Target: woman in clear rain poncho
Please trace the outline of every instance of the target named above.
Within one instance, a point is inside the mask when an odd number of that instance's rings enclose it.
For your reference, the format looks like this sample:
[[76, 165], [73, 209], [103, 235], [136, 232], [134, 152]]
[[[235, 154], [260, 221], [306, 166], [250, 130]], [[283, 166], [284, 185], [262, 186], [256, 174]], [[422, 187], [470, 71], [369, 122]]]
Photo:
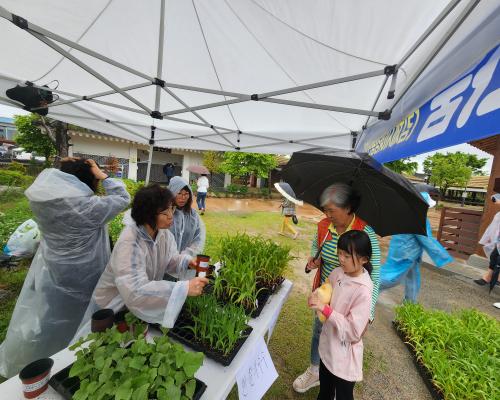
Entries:
[[[174, 196], [175, 208], [172, 224], [169, 229], [172, 233], [176, 242], [177, 252], [194, 257], [198, 254], [202, 253], [204, 248], [206, 235], [206, 228], [198, 213], [192, 208], [193, 196], [192, 190], [184, 179], [178, 176], [173, 176], [168, 187]], [[181, 276], [173, 276], [174, 274], [168, 274], [175, 278], [184, 279], [188, 279], [194, 277], [196, 271], [188, 269], [183, 271]], [[132, 219], [130, 209], [125, 214], [123, 221], [124, 225], [135, 225], [135, 221]]]
[[86, 335], [90, 330], [90, 320], [93, 313], [99, 309], [110, 308], [117, 312], [126, 308], [143, 321], [160, 324], [165, 327], [172, 327], [174, 324], [187, 296], [195, 296], [200, 295], [208, 279], [196, 277], [188, 281], [171, 282], [162, 279], [166, 273], [176, 273], [180, 275], [189, 266], [195, 266], [193, 257], [188, 254], [179, 254], [173, 235], [168, 229], [172, 223], [174, 208], [174, 197], [170, 191], [157, 185], [151, 185], [141, 189], [137, 192], [133, 201], [131, 215], [136, 224], [126, 225], [114, 247], [110, 260], [96, 287], [90, 304], [76, 338]]
[[[410, 234], [400, 234], [392, 236], [386, 261], [382, 266], [380, 271], [380, 289], [385, 289], [390, 288], [404, 282], [405, 288], [404, 300], [411, 302], [416, 303], [420, 288], [421, 283], [420, 274], [420, 267], [423, 252], [426, 251], [437, 267], [442, 267], [454, 260], [439, 242], [432, 235], [432, 231], [428, 218], [426, 222], [427, 228], [427, 236]], [[430, 207], [434, 207], [436, 203], [431, 198], [427, 192], [422, 192], [421, 195], [426, 200]]]
[[[0, 347], [0, 374], [10, 378], [31, 361], [50, 356], [67, 346], [73, 337], [88, 306], [93, 291], [109, 259], [110, 251], [107, 223], [128, 206], [130, 199], [123, 182], [106, 177], [93, 160], [70, 159], [61, 161], [61, 169], [45, 169], [25, 192], [41, 232], [41, 243], [32, 263], [13, 313], [5, 340]], [[95, 196], [98, 181], [102, 181], [106, 196]]]

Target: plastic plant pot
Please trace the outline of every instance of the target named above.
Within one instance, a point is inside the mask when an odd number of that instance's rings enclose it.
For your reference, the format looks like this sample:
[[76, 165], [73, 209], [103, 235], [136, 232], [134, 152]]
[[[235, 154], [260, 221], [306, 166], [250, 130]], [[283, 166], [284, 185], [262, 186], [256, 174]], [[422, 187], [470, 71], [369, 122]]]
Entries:
[[37, 397], [47, 389], [50, 378], [50, 374], [54, 361], [50, 358], [45, 358], [32, 362], [20, 371], [19, 376], [22, 382], [24, 398], [32, 399]]
[[102, 309], [92, 314], [91, 325], [91, 332], [103, 332], [108, 329], [112, 327], [114, 323], [114, 311], [111, 309]]
[[199, 254], [201, 255], [197, 255], [196, 264], [196, 276], [201, 277], [205, 277], [207, 276], [209, 272], [209, 268], [210, 256]]

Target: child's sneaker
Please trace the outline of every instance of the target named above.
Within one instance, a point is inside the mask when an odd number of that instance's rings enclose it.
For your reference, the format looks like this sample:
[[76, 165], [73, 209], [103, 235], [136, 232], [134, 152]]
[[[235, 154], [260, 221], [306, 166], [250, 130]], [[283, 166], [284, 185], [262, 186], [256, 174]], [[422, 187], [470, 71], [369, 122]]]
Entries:
[[[309, 366], [304, 373], [297, 377], [293, 383], [293, 388], [296, 392], [303, 393], [316, 386], [319, 386], [320, 382], [319, 381], [319, 372], [317, 371], [317, 367]], [[316, 369], [316, 372], [313, 370]]]

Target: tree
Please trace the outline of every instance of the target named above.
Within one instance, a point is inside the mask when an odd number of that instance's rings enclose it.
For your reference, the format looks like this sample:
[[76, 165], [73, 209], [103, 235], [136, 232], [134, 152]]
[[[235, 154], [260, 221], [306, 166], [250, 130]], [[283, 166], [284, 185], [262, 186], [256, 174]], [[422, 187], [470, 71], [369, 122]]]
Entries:
[[46, 157], [46, 164], [50, 165], [49, 158], [56, 154], [61, 158], [68, 156], [69, 143], [68, 124], [56, 120], [52, 120], [35, 114], [31, 114], [26, 116], [15, 116], [15, 122], [18, 133], [15, 138], [16, 142], [28, 151], [34, 151]]
[[56, 149], [51, 139], [46, 135], [44, 135], [39, 127], [37, 127], [36, 122], [39, 118], [36, 114], [31, 114], [29, 115], [18, 115], [14, 117], [17, 133], [14, 139], [18, 145], [24, 148], [28, 152], [34, 152], [45, 157], [46, 159], [45, 164], [50, 166], [50, 158], [56, 154]]
[[225, 152], [221, 166], [221, 171], [230, 174], [234, 176], [239, 177], [250, 175], [255, 175], [261, 177], [268, 177], [270, 171], [278, 165], [277, 159], [275, 155], [253, 153], [237, 152]]
[[385, 163], [384, 166], [399, 174], [405, 173], [409, 175], [414, 175], [417, 170], [418, 166], [418, 162], [410, 162], [410, 158], [404, 158], [402, 159], [393, 161]]
[[212, 174], [221, 172], [221, 165], [223, 161], [224, 154], [223, 152], [211, 151], [206, 151], [203, 156], [203, 164], [210, 172]]
[[467, 165], [470, 155], [460, 152], [448, 153], [447, 154], [437, 153], [426, 158], [423, 164], [425, 173], [429, 175], [430, 179], [430, 183], [439, 186], [441, 194], [444, 195], [447, 189], [453, 186], [465, 188], [472, 174], [473, 168]]

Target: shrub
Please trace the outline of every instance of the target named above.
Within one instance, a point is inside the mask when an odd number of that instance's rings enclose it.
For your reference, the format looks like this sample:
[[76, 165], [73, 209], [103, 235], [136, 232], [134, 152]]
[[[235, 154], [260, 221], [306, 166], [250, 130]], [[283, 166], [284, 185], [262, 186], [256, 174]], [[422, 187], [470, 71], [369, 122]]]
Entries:
[[229, 185], [228, 185], [226, 189], [228, 193], [235, 194], [247, 194], [248, 192], [248, 187], [245, 185], [231, 184]]
[[10, 171], [16, 171], [26, 175], [27, 172], [27, 168], [22, 164], [18, 162], [11, 162], [6, 169]]
[[0, 170], [0, 185], [4, 186], [8, 186], [27, 187], [34, 181], [34, 178], [23, 174], [23, 173], [17, 171], [5, 170]]
[[128, 192], [130, 194], [131, 198], [133, 198], [138, 190], [144, 186], [144, 181], [139, 181], [137, 182], [127, 178], [123, 178], [122, 180], [125, 184]]

